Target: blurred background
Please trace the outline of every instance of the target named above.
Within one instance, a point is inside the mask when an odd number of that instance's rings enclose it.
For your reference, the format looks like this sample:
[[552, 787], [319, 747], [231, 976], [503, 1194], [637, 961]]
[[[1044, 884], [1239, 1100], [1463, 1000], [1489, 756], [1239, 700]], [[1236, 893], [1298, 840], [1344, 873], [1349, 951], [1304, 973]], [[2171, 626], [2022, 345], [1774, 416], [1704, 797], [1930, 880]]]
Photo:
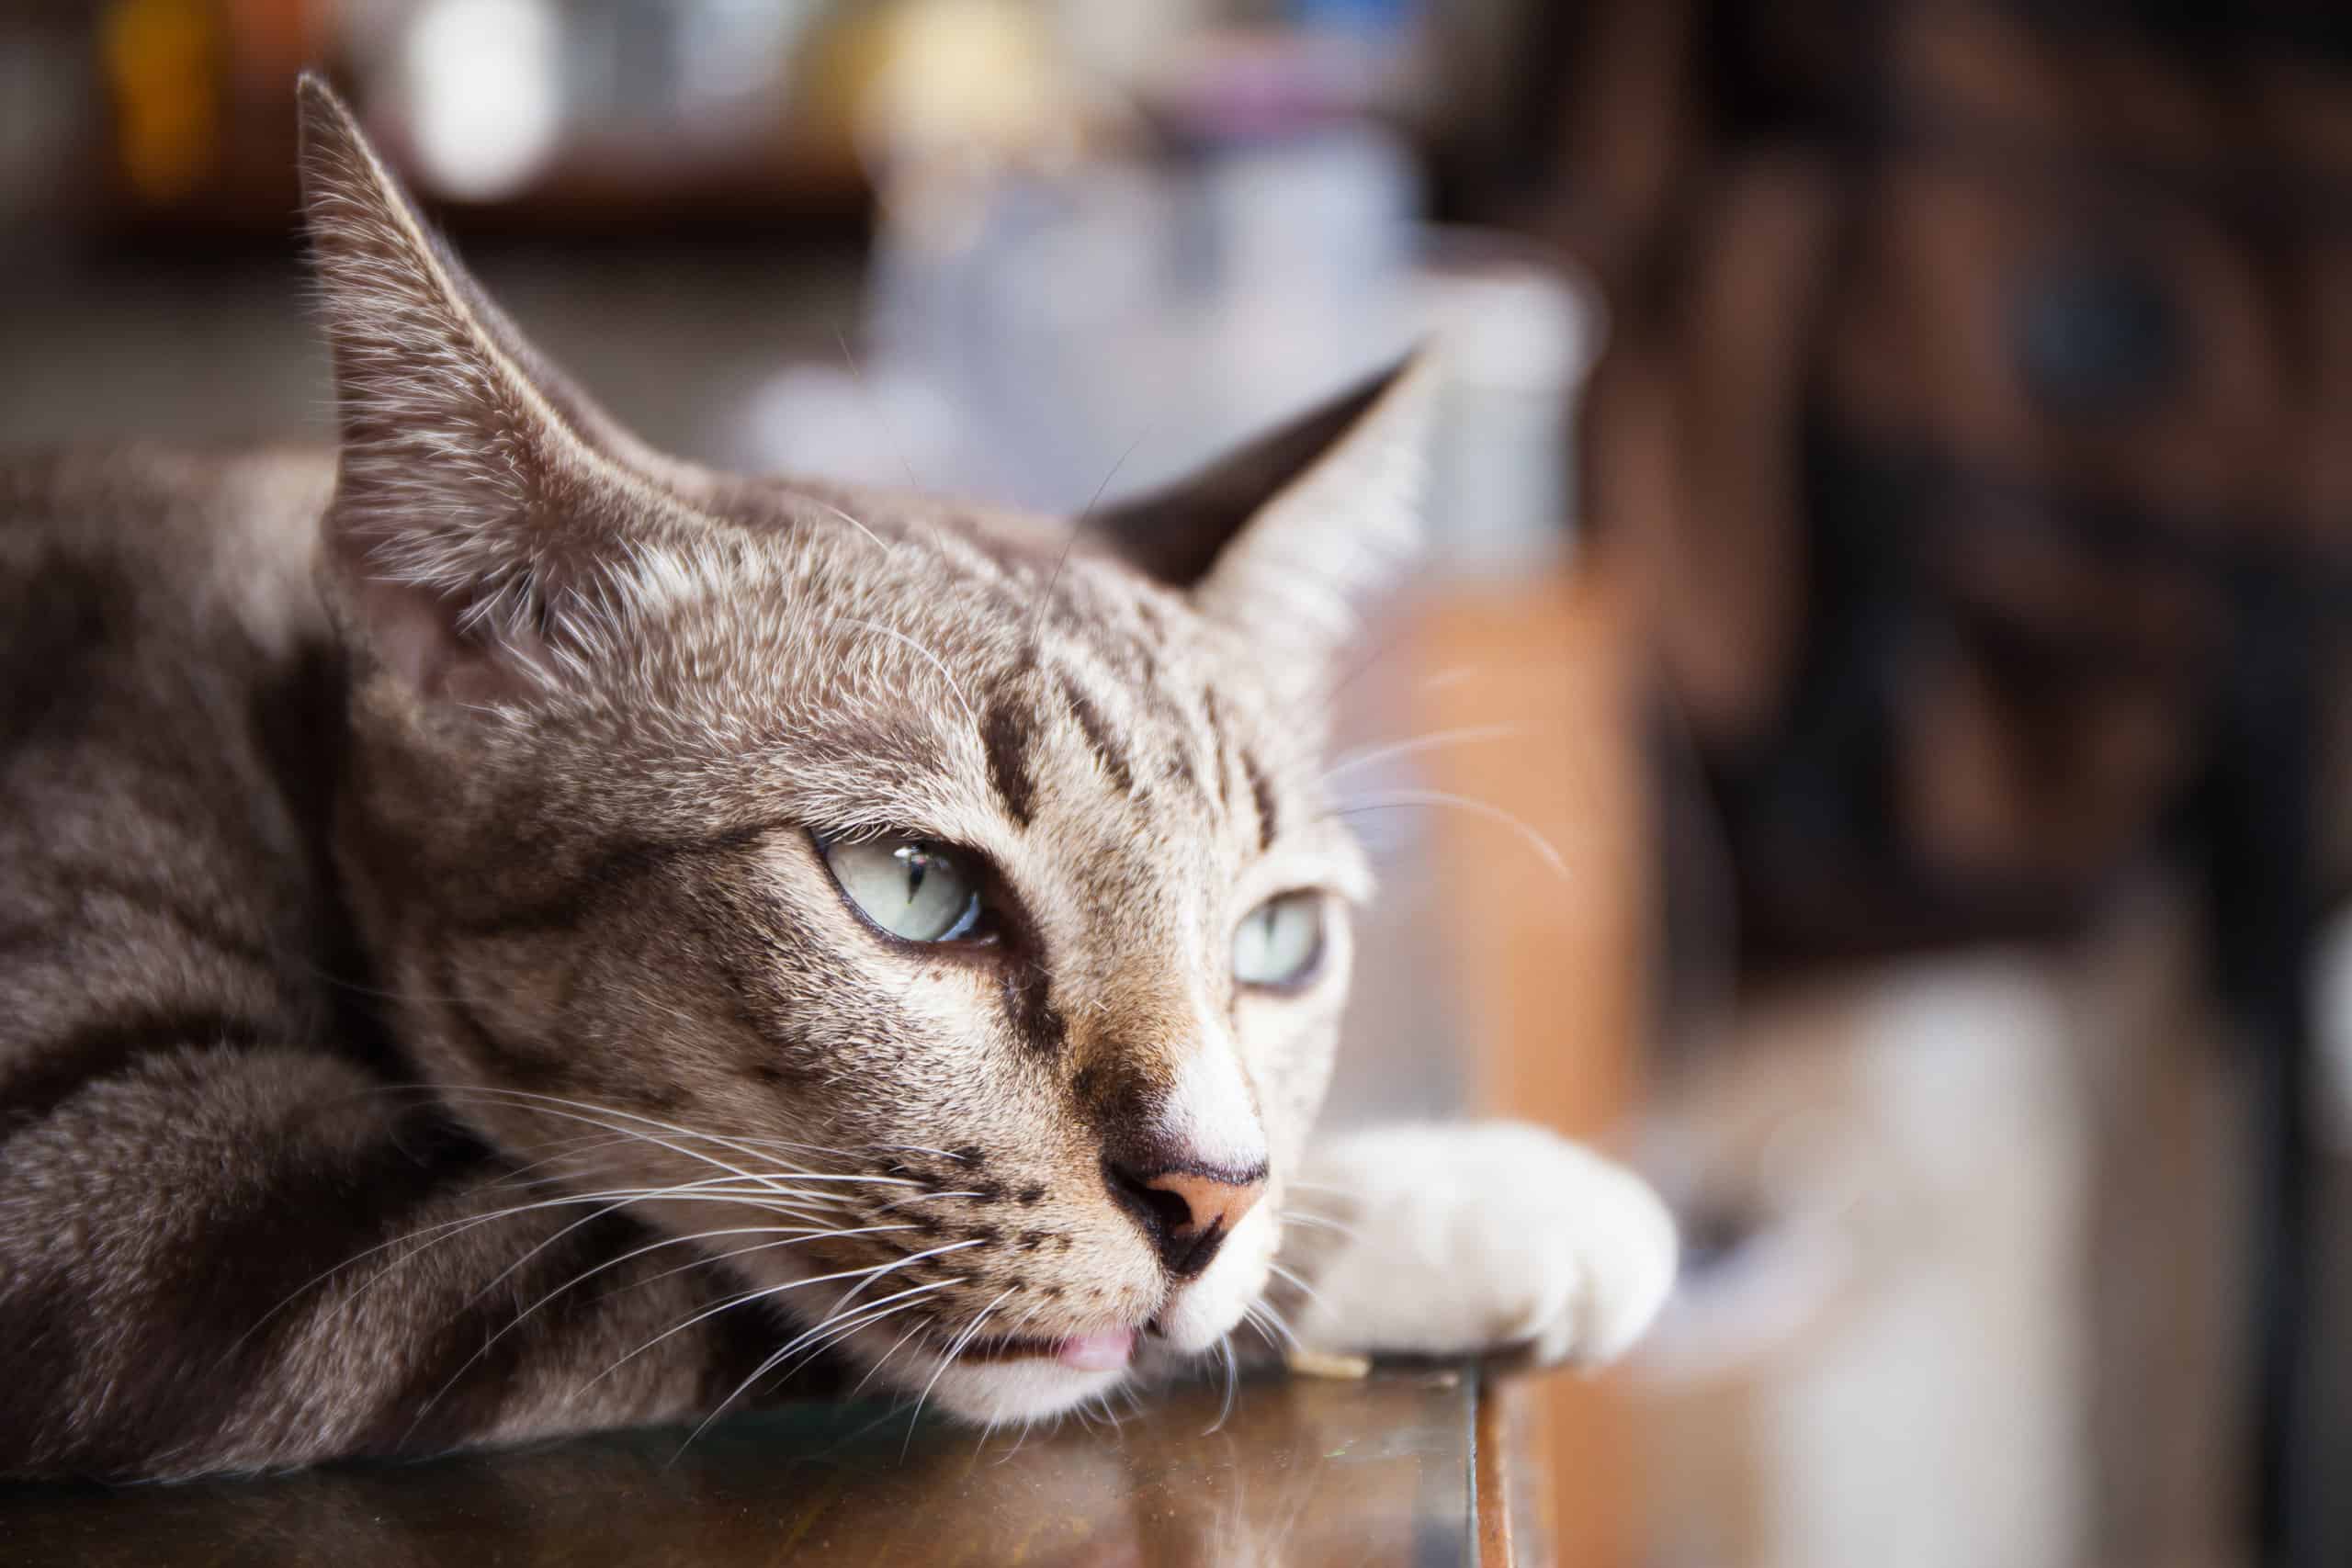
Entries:
[[2277, 0], [10, 0], [0, 24], [0, 440], [327, 438], [332, 412], [294, 227], [292, 75], [322, 63], [524, 330], [647, 438], [697, 460], [948, 490], [1061, 511], [1155, 482], [1427, 339], [1449, 365], [1428, 570], [1374, 621], [1340, 698], [1345, 803], [1384, 865], [1334, 1117], [1500, 1111], [1549, 1122], [1634, 1158], [1684, 1213], [1687, 1278], [1653, 1343], [1622, 1371], [1548, 1386], [1562, 1559], [1589, 1564], [2215, 1564], [2352, 1562], [2352, 928], [2338, 922], [2352, 829], [2352, 14]]

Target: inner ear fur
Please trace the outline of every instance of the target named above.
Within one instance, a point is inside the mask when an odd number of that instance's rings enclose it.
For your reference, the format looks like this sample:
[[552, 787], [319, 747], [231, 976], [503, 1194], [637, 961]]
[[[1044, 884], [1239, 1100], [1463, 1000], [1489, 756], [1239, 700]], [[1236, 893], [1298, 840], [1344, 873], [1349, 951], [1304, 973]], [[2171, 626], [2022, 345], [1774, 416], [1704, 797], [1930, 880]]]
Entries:
[[1088, 524], [1125, 558], [1161, 583], [1188, 592], [1205, 579], [1220, 554], [1269, 502], [1344, 439], [1408, 367], [1403, 362], [1367, 378], [1320, 405], [1221, 456], [1197, 473], [1102, 511]]
[[566, 617], [605, 565], [622, 559], [632, 544], [695, 523], [675, 494], [652, 482], [643, 451], [546, 364], [431, 233], [344, 105], [313, 75], [300, 84], [304, 209], [334, 370], [341, 442], [337, 493], [326, 521], [326, 557], [363, 645], [422, 691], [480, 699], [548, 669], [537, 654], [562, 640]]
[[1420, 547], [1423, 479], [1441, 369], [1435, 354], [1424, 350], [1208, 466], [1192, 479], [1112, 508], [1101, 524], [1116, 549], [1145, 571], [1190, 595], [1197, 609], [1249, 636], [1265, 654], [1276, 682], [1303, 692], [1356, 631], [1355, 612], [1396, 579]]

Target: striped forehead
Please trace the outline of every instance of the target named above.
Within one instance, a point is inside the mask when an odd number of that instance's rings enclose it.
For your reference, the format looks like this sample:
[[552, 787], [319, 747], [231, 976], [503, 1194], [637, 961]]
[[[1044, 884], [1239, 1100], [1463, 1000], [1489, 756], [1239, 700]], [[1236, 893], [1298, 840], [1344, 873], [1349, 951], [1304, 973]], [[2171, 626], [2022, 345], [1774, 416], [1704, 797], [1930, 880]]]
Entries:
[[775, 713], [791, 732], [786, 748], [808, 781], [838, 798], [862, 790], [877, 811], [952, 829], [975, 811], [1025, 831], [1047, 818], [1057, 833], [1084, 833], [1084, 816], [1099, 819], [1102, 832], [1134, 831], [1140, 818], [1164, 818], [1167, 829], [1267, 850], [1297, 813], [1283, 786], [1302, 775], [1311, 728], [1272, 712], [1247, 648], [1229, 632], [1200, 618], [1183, 600], [1073, 539], [1066, 524], [980, 524], [955, 515], [909, 519], [864, 503], [854, 519], [830, 504], [807, 531], [758, 532], [777, 596], [765, 630], [746, 637], [744, 583], [725, 574], [673, 601], [726, 656], [707, 664], [729, 706], [776, 677], [792, 694]]
[[1267, 813], [1257, 824], [1260, 840], [1271, 842], [1273, 828], [1271, 778], [1252, 742], [1248, 693], [1236, 694], [1215, 637], [1180, 603], [1108, 562], [1077, 559], [1045, 580], [1010, 583], [1019, 634], [986, 664], [969, 695], [982, 746], [987, 785], [1004, 816], [1019, 828], [1030, 828], [1057, 797], [1224, 818], [1239, 808]]
[[[1006, 817], [1022, 829], [1034, 826], [1051, 797], [1072, 798], [1091, 810], [1097, 794], [1151, 811], [1231, 822], [1250, 833], [1261, 850], [1270, 848], [1283, 825], [1273, 776], [1233, 699], [1211, 681], [1182, 687], [1127, 664], [1079, 657], [1068, 647], [1000, 678], [989, 690], [978, 717], [989, 788]], [[1081, 792], [1069, 786], [1089, 779], [1096, 789]]]

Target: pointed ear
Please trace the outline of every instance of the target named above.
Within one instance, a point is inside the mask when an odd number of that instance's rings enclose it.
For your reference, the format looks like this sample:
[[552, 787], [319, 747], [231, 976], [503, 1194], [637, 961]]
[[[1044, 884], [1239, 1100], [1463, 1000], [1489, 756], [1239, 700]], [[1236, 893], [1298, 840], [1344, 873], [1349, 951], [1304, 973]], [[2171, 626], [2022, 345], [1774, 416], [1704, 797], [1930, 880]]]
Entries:
[[339, 486], [328, 520], [327, 557], [342, 598], [369, 649], [423, 693], [475, 700], [497, 694], [534, 673], [602, 563], [619, 558], [631, 538], [679, 510], [629, 460], [636, 446], [540, 362], [420, 220], [345, 107], [315, 75], [300, 83], [303, 204], [333, 356], [341, 436]]
[[1419, 547], [1423, 479], [1440, 370], [1434, 352], [1426, 351], [1229, 455], [1192, 479], [1112, 509], [1099, 522], [1120, 553], [1157, 579], [1188, 592], [1201, 611], [1250, 636], [1275, 660], [1290, 683], [1309, 685], [1356, 630], [1356, 607], [1391, 583]]

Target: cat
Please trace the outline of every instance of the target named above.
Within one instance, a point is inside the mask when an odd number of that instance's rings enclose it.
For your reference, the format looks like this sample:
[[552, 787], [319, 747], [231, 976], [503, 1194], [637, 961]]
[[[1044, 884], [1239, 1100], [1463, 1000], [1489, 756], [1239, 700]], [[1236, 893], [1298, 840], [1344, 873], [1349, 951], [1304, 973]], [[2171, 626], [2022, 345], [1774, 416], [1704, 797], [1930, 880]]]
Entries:
[[1435, 368], [1419, 359], [1250, 446], [1195, 480], [1085, 519], [1080, 527], [924, 498], [711, 473], [647, 450], [545, 365], [423, 224], [336, 97], [310, 77], [300, 86], [304, 203], [339, 398], [339, 448], [198, 454], [137, 446], [28, 456], [0, 465], [0, 1475], [164, 1479], [492, 1444], [862, 1388], [987, 1424], [1033, 1422], [1235, 1348], [1238, 1327], [1327, 1353], [1524, 1350], [1542, 1362], [1611, 1358], [1656, 1314], [1675, 1271], [1672, 1222], [1638, 1178], [1544, 1131], [1511, 1124], [1377, 1129], [1313, 1145], [1367, 866], [1325, 797], [1315, 752], [1350, 604], [1407, 558]]

